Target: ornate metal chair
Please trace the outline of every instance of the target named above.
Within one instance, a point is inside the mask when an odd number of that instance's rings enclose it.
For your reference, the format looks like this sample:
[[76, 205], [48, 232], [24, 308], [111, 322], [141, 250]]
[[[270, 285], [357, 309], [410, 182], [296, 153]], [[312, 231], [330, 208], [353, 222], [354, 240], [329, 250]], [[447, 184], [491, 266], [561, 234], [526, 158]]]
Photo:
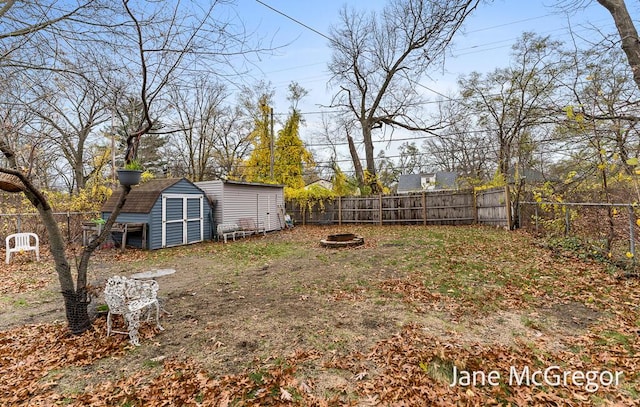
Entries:
[[[104, 292], [105, 300], [109, 308], [107, 319], [107, 337], [111, 332], [124, 334], [128, 334], [131, 342], [134, 346], [139, 346], [139, 336], [138, 331], [140, 324], [140, 316], [144, 310], [150, 310], [147, 320], [149, 320], [153, 308], [155, 308], [155, 313], [156, 325], [161, 330], [165, 329], [159, 324], [159, 313], [160, 309], [157, 297], [159, 286], [157, 282], [153, 280], [143, 280], [129, 279], [123, 276], [113, 276], [107, 280]], [[125, 332], [112, 330], [112, 323], [111, 318], [113, 314], [122, 314], [129, 332]]]

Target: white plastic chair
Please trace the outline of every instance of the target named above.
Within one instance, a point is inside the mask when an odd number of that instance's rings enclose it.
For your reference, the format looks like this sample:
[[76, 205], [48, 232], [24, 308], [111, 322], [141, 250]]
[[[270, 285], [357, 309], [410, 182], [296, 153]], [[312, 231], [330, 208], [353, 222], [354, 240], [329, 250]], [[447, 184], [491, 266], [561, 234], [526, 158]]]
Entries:
[[[155, 308], [155, 313], [156, 325], [161, 330], [165, 329], [159, 324], [159, 316], [160, 308], [157, 298], [157, 294], [159, 287], [157, 282], [153, 280], [145, 280], [129, 279], [123, 276], [115, 276], [108, 279], [104, 290], [105, 300], [109, 308], [107, 319], [107, 337], [111, 332], [125, 334], [129, 334], [130, 342], [135, 346], [139, 346], [139, 338], [138, 331], [140, 324], [140, 318], [142, 311], [148, 308]], [[111, 318], [113, 314], [123, 315], [128, 331], [126, 332], [112, 330], [112, 323]]]
[[[39, 238], [37, 234], [28, 232], [26, 233], [17, 233], [6, 236], [6, 264], [9, 264], [12, 253], [18, 253], [24, 251], [35, 251], [37, 261], [41, 260], [40, 259], [39, 254]], [[13, 246], [10, 244], [13, 240]], [[31, 242], [33, 238], [33, 245]]]

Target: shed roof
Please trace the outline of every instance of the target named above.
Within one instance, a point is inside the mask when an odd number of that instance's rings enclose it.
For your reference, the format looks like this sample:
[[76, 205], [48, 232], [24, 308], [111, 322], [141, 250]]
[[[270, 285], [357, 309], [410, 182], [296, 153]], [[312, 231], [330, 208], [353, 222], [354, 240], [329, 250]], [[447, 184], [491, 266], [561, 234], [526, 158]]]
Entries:
[[241, 181], [229, 180], [223, 180], [223, 183], [227, 184], [244, 185], [249, 186], [270, 187], [278, 188], [282, 188], [286, 185], [280, 184], [273, 184], [254, 182]]
[[[162, 178], [160, 179], [153, 179], [145, 182], [133, 187], [130, 192], [120, 213], [149, 213], [162, 192], [185, 178]], [[118, 192], [114, 192], [108, 200], [104, 204], [101, 210], [103, 212], [111, 212], [114, 210], [120, 195]]]

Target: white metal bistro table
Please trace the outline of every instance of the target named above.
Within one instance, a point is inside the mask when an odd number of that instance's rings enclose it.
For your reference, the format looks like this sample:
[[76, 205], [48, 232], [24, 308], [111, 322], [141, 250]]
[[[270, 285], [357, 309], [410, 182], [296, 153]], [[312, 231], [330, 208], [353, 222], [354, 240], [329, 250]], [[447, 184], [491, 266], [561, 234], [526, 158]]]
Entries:
[[[174, 269], [156, 269], [152, 270], [133, 274], [130, 276], [132, 279], [145, 280], [151, 279], [155, 281], [155, 279], [161, 277], [173, 274], [177, 271]], [[173, 315], [167, 311], [160, 302], [160, 311], [170, 316]]]
[[130, 277], [134, 279], [155, 279], [164, 276], [170, 275], [175, 273], [177, 271], [174, 269], [157, 269], [154, 270], [143, 272], [132, 274]]

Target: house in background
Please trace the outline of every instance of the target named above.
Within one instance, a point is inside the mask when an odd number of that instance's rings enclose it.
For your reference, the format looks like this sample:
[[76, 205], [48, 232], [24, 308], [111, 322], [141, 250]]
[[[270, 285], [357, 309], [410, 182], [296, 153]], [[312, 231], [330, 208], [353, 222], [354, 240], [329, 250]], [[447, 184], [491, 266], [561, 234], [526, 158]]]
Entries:
[[333, 190], [333, 183], [330, 181], [322, 179], [313, 182], [305, 186], [304, 189], [308, 189], [314, 186], [316, 186], [321, 187], [330, 191]]
[[517, 169], [512, 166], [508, 171], [507, 175], [509, 184], [513, 184], [518, 183], [522, 181], [529, 185], [538, 185], [543, 184], [547, 181], [551, 181], [558, 182], [559, 180], [552, 178], [546, 177], [544, 173], [536, 169], [532, 168]]
[[[199, 188], [185, 178], [165, 178], [150, 180], [132, 188], [116, 221], [122, 231], [125, 226], [132, 225], [126, 237], [126, 244], [136, 247], [154, 249], [193, 243], [212, 239], [212, 230], [210, 216], [211, 209], [205, 193]], [[120, 194], [116, 192], [106, 201], [101, 210], [101, 217], [106, 220], [114, 209]], [[114, 233], [114, 239], [122, 239], [124, 233]]]
[[196, 182], [195, 185], [205, 192], [213, 207], [212, 215], [214, 231], [217, 224], [225, 223], [239, 223], [240, 218], [251, 218], [258, 224], [262, 225], [268, 231], [280, 230], [285, 228], [284, 209], [284, 185], [279, 185], [222, 180]]
[[411, 174], [400, 175], [397, 187], [397, 193], [401, 194], [420, 193], [425, 191], [440, 190], [457, 189], [457, 174], [453, 172], [437, 172], [433, 173]]

